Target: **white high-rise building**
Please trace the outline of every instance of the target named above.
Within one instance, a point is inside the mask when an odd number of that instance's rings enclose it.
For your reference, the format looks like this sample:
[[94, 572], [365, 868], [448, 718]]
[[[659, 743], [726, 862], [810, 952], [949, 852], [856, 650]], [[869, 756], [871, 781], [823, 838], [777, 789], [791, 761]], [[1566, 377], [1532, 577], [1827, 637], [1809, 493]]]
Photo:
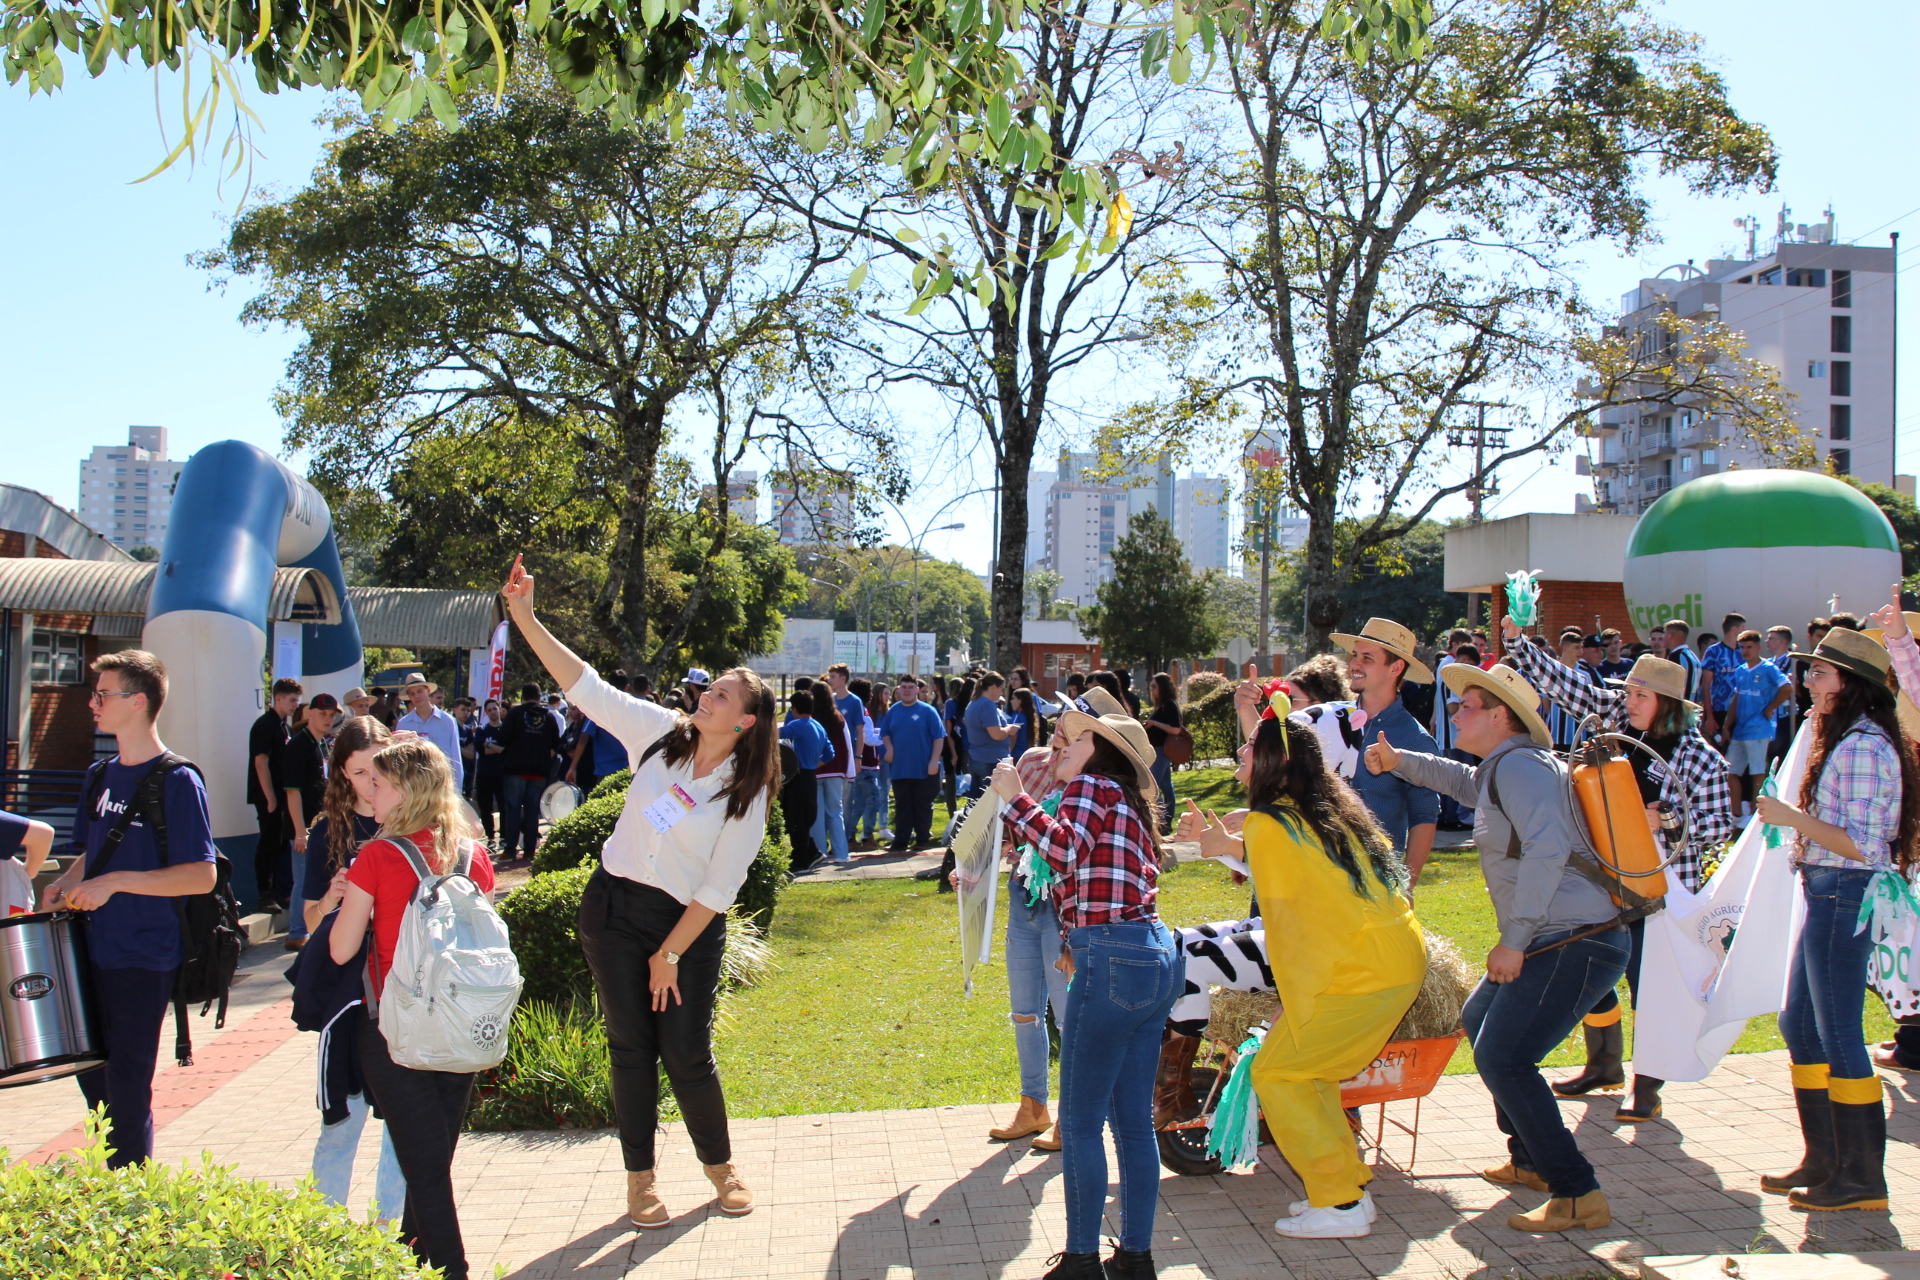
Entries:
[[1224, 477], [1194, 476], [1177, 480], [1174, 527], [1194, 571], [1199, 573], [1211, 570], [1226, 571], [1231, 563], [1229, 485]]
[[79, 466], [78, 517], [123, 550], [141, 546], [162, 547], [169, 522], [174, 489], [185, 461], [168, 461], [167, 428], [156, 426], [132, 426], [125, 446], [95, 446]]
[[[1226, 567], [1230, 560], [1228, 492], [1225, 480], [1215, 477], [1178, 478], [1164, 455], [1108, 480], [1087, 475], [1097, 462], [1095, 454], [1061, 450], [1056, 470], [1038, 501], [1030, 496], [1029, 567], [1047, 567], [1063, 576], [1057, 595], [1084, 605], [1095, 603], [1099, 586], [1113, 578], [1112, 547], [1127, 535], [1130, 518], [1150, 509], [1161, 513], [1173, 528], [1194, 571]], [[1034, 556], [1032, 531], [1037, 526], [1042, 532], [1041, 554]]]
[[[1682, 278], [1647, 278], [1622, 298], [1619, 326], [1660, 341], [1659, 319], [1668, 314], [1698, 320], [1715, 319], [1746, 336], [1746, 355], [1775, 366], [1785, 389], [1794, 395], [1799, 424], [1838, 471], [1881, 484], [1894, 484], [1894, 250], [1834, 243], [1832, 213], [1825, 223], [1791, 226], [1783, 211], [1771, 252], [1747, 258], [1709, 261], [1706, 270], [1679, 268]], [[1758, 451], [1742, 441], [1728, 422], [1702, 411], [1680, 406], [1648, 404], [1605, 411], [1594, 431], [1589, 461], [1595, 480], [1591, 503], [1582, 498], [1581, 508], [1637, 514], [1680, 483], [1729, 468], [1766, 466]]]
[[[735, 471], [730, 474], [727, 489], [727, 506], [730, 513], [744, 524], [759, 524], [758, 473], [754, 471]], [[714, 485], [704, 485], [703, 496], [712, 496]]]
[[773, 522], [782, 545], [816, 545], [842, 542], [850, 536], [854, 523], [851, 491], [842, 480], [829, 474], [801, 477], [796, 484], [797, 460], [790, 458], [788, 471], [774, 479], [771, 485]]

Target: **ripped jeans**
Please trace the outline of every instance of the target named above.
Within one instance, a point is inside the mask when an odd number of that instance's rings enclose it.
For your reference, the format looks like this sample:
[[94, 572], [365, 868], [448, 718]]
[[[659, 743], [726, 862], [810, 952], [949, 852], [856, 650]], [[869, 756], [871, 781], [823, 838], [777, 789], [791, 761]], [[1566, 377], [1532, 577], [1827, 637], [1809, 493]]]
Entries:
[[1028, 907], [1026, 883], [1017, 876], [1010, 876], [1008, 918], [1005, 937], [1005, 955], [1009, 982], [1011, 1014], [1020, 1068], [1020, 1095], [1045, 1103], [1049, 1097], [1050, 1042], [1044, 1014], [1051, 1002], [1055, 1025], [1064, 1028], [1068, 977], [1054, 966], [1063, 944], [1051, 898], [1043, 894], [1037, 906]]

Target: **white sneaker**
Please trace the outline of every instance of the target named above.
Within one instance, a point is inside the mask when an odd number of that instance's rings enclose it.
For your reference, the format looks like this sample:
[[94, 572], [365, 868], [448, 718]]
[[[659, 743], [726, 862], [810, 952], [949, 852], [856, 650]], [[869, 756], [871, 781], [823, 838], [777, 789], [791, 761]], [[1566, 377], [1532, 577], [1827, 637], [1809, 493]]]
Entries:
[[[1377, 1207], [1371, 1198], [1370, 1192], [1363, 1191], [1358, 1208], [1364, 1212], [1366, 1223], [1371, 1224], [1377, 1220]], [[1308, 1212], [1312, 1207], [1308, 1200], [1302, 1199], [1289, 1203], [1289, 1215], [1296, 1218]]]
[[1330, 1207], [1311, 1207], [1300, 1215], [1277, 1220], [1274, 1225], [1276, 1232], [1285, 1237], [1314, 1239], [1355, 1238], [1369, 1236], [1371, 1228], [1364, 1205], [1357, 1205], [1353, 1208], [1344, 1210]]

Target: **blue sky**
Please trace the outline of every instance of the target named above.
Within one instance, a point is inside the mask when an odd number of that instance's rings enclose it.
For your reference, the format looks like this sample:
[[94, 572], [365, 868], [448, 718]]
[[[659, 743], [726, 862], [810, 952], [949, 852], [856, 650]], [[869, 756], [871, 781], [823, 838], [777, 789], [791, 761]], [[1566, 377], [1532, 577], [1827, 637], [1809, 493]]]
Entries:
[[[92, 444], [122, 442], [129, 423], [166, 425], [177, 458], [212, 440], [241, 437], [278, 452], [281, 432], [270, 399], [294, 340], [290, 334], [243, 329], [236, 314], [249, 293], [243, 285], [219, 294], [185, 258], [218, 242], [245, 183], [222, 178], [214, 159], [134, 184], [165, 152], [160, 129], [178, 121], [178, 84], [168, 84], [171, 115], [156, 119], [154, 80], [144, 71], [117, 68], [95, 82], [71, 66], [68, 86], [51, 98], [0, 85], [0, 226], [10, 247], [0, 317], [0, 480], [40, 489], [64, 504], [74, 503], [78, 461]], [[1664, 6], [1666, 18], [1701, 35], [1742, 113], [1770, 127], [1783, 157], [1778, 191], [1718, 201], [1697, 200], [1676, 183], [1654, 184], [1663, 243], [1630, 260], [1602, 246], [1587, 253], [1583, 284], [1595, 298], [1612, 298], [1671, 263], [1725, 255], [1741, 237], [1732, 220], [1754, 214], [1769, 231], [1783, 201], [1796, 222], [1816, 222], [1831, 203], [1842, 239], [1884, 245], [1888, 229], [1904, 231], [1903, 267], [1920, 257], [1920, 169], [1916, 169], [1916, 82], [1911, 63], [1920, 21], [1911, 7], [1847, 4], [1816, 11], [1771, 0], [1684, 0]], [[315, 120], [326, 100], [311, 93], [250, 98], [263, 123], [252, 177], [256, 190], [291, 190], [311, 173], [327, 135]], [[1517, 467], [1488, 514], [1571, 510], [1573, 494], [1584, 487], [1567, 463]], [[1920, 312], [1910, 302], [1901, 340], [1901, 470], [1920, 468]], [[965, 531], [935, 535], [928, 548], [983, 570], [990, 557], [991, 503], [975, 498], [953, 507], [939, 522], [965, 521]], [[907, 514], [919, 527], [946, 499], [932, 490], [908, 503]]]

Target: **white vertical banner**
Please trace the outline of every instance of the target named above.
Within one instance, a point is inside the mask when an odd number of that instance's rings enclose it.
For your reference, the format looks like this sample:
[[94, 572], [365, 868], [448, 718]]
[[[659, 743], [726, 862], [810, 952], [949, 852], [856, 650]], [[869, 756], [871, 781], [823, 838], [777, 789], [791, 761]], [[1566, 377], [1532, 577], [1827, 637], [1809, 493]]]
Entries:
[[504, 680], [504, 663], [508, 647], [509, 631], [509, 622], [503, 619], [495, 628], [486, 664], [486, 680], [484, 698], [499, 699], [502, 695]]
[[491, 656], [491, 647], [469, 649], [467, 666], [468, 684], [466, 695], [482, 702], [488, 697], [492, 679]]
[[273, 623], [272, 673], [275, 680], [282, 678], [302, 679], [303, 671], [303, 624], [296, 621], [277, 621]]

